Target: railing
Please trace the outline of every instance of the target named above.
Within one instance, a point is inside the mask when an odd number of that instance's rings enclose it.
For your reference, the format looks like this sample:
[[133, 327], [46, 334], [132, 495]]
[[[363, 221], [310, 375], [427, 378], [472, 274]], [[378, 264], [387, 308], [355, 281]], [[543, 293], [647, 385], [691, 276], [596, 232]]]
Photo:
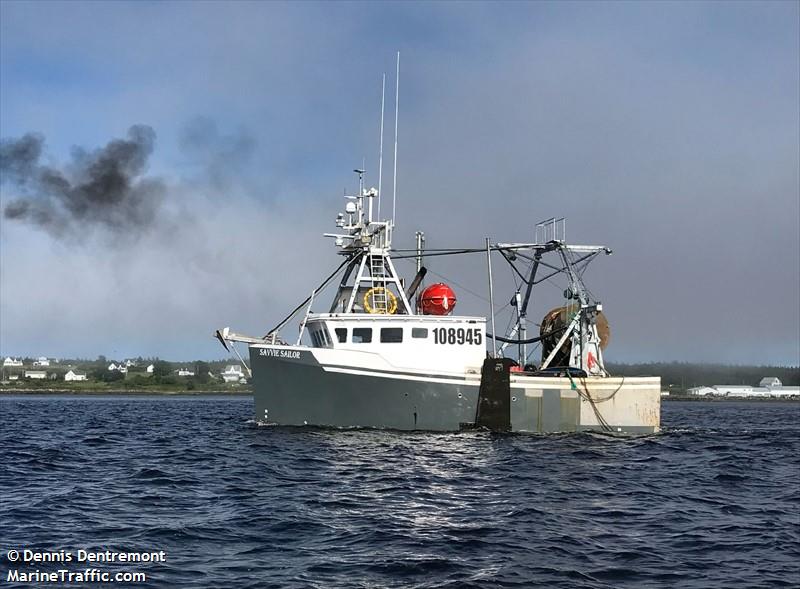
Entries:
[[545, 244], [554, 241], [566, 242], [566, 219], [554, 217], [536, 224], [535, 229], [535, 244]]

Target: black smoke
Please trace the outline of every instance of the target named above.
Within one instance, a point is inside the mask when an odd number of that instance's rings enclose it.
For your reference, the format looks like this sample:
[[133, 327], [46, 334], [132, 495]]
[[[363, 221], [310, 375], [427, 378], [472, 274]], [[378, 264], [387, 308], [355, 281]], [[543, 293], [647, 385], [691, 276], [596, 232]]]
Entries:
[[15, 197], [4, 209], [4, 218], [28, 222], [59, 238], [81, 237], [97, 227], [134, 236], [150, 228], [156, 221], [166, 190], [164, 185], [159, 179], [144, 177], [148, 158], [153, 151], [156, 135], [150, 126], [136, 125], [129, 129], [127, 139], [114, 139], [102, 148], [89, 152], [77, 149], [73, 151], [71, 163], [61, 169], [40, 163], [44, 142], [42, 135], [30, 133], [18, 139], [5, 139], [0, 142], [0, 181], [15, 188]]

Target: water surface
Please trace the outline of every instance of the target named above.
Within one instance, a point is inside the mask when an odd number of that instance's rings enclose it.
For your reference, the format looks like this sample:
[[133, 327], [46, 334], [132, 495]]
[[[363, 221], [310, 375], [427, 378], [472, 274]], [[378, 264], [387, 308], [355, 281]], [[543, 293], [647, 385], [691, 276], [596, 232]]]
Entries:
[[[52, 397], [0, 397], [0, 572], [5, 585], [8, 548], [48, 550], [165, 550], [167, 563], [137, 566], [149, 576], [143, 587], [733, 587], [800, 587], [800, 403], [732, 403], [666, 402], [662, 409], [663, 434], [620, 439], [594, 434], [546, 435], [438, 434], [261, 427], [252, 422], [252, 399], [237, 397]], [[55, 570], [39, 565], [19, 570]]]

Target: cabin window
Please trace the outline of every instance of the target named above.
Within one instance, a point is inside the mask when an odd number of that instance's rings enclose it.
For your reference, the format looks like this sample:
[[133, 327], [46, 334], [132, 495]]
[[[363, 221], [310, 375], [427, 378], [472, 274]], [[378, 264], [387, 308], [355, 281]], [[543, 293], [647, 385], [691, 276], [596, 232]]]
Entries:
[[370, 343], [372, 340], [372, 328], [354, 328], [352, 332], [352, 343]]
[[403, 340], [403, 328], [382, 328], [380, 334], [380, 339], [381, 343], [401, 343]]
[[335, 332], [339, 343], [345, 343], [347, 339], [347, 329], [345, 328], [335, 328]]
[[323, 326], [320, 331], [322, 343], [323, 343], [323, 347], [332, 347], [332, 341], [328, 332], [327, 327]]
[[428, 328], [412, 328], [412, 332], [411, 334], [412, 338], [419, 339], [424, 339], [428, 337]]
[[310, 331], [310, 336], [312, 340], [314, 347], [332, 347], [332, 343], [328, 332], [326, 328], [323, 326]]

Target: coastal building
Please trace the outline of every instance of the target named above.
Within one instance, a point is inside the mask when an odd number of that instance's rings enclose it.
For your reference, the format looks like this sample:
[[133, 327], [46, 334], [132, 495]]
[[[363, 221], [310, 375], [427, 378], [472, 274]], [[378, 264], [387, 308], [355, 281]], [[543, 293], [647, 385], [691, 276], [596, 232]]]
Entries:
[[38, 380], [42, 380], [47, 378], [47, 371], [43, 370], [26, 370], [24, 374], [25, 378], [29, 379]]
[[146, 372], [150, 374], [152, 374], [154, 371], [154, 364], [149, 364], [146, 368]]
[[783, 386], [780, 380], [774, 377], [766, 377], [760, 380], [759, 386], [755, 387], [748, 385], [715, 385], [712, 387], [695, 387], [686, 390], [687, 394], [704, 397], [705, 396], [716, 396], [730, 398], [787, 398], [800, 397], [800, 387], [794, 386]]
[[181, 377], [185, 377], [194, 376], [195, 372], [185, 368], [181, 368], [177, 370], [177, 375]]
[[3, 367], [19, 367], [23, 366], [23, 363], [21, 359], [12, 358], [10, 357], [6, 357], [3, 363]]
[[238, 382], [245, 377], [244, 376], [242, 369], [240, 365], [227, 365], [225, 369], [221, 374], [223, 381], [227, 383], [232, 382]]
[[717, 391], [716, 394], [726, 396], [746, 396], [754, 391], [754, 387], [747, 385], [713, 385], [713, 388]]
[[699, 387], [695, 387], [687, 389], [686, 393], [690, 395], [703, 396], [712, 396], [719, 395], [719, 392], [715, 388], [704, 386]]
[[64, 379], [66, 381], [86, 381], [87, 377], [86, 373], [78, 372], [74, 370], [70, 370], [65, 374]]
[[733, 398], [768, 398], [770, 395], [770, 390], [762, 387], [733, 387], [729, 386], [720, 388], [720, 394]]
[[50, 361], [48, 358], [44, 357], [40, 357], [35, 361], [33, 362], [33, 366], [44, 367], [49, 367], [50, 365]]
[[108, 367], [108, 371], [119, 371], [119, 372], [124, 374], [128, 372], [128, 367], [121, 363], [119, 364], [118, 365], [112, 362]]
[[770, 396], [774, 398], [781, 398], [800, 397], [800, 387], [796, 386], [791, 386], [787, 387], [781, 386], [781, 387], [770, 388]]
[[769, 388], [782, 387], [782, 382], [776, 377], [763, 377], [759, 383], [759, 387]]

